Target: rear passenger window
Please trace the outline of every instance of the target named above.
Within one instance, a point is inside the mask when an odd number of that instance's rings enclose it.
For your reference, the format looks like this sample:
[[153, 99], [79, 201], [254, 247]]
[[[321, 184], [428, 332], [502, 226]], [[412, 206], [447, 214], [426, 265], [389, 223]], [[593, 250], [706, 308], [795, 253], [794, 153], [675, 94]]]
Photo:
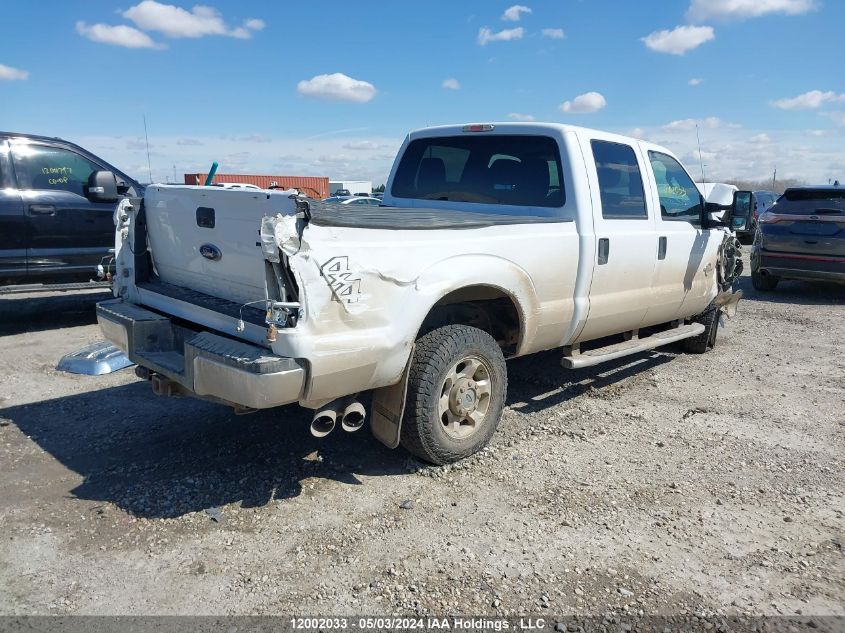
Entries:
[[[560, 154], [555, 140], [549, 137], [539, 136], [468, 134], [463, 136], [437, 137], [417, 139], [408, 144], [397, 168], [391, 192], [397, 198], [474, 203], [491, 206], [484, 211], [511, 215], [554, 216], [555, 212], [526, 211], [524, 207], [560, 208], [565, 202]], [[520, 207], [513, 209], [495, 209], [498, 205]]]
[[636, 156], [632, 147], [624, 144], [595, 140], [591, 144], [598, 177], [603, 219], [646, 219], [647, 217], [642, 179]]
[[72, 151], [61, 148], [22, 143], [12, 145], [12, 156], [20, 189], [55, 190], [67, 191], [83, 196], [90, 174], [102, 167]]
[[663, 220], [687, 221], [694, 226], [700, 227], [703, 197], [691, 178], [679, 163], [672, 157], [662, 153], [650, 151], [649, 156], [658, 191], [661, 208], [661, 216]]

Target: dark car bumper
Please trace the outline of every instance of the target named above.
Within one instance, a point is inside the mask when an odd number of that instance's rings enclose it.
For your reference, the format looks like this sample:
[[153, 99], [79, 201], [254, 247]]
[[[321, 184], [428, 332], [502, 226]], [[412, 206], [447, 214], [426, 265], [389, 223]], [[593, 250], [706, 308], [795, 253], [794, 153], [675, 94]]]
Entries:
[[796, 279], [814, 281], [825, 281], [839, 283], [845, 283], [845, 258], [785, 253], [771, 253], [763, 250], [760, 254], [758, 270], [764, 271], [776, 277], [787, 279]]

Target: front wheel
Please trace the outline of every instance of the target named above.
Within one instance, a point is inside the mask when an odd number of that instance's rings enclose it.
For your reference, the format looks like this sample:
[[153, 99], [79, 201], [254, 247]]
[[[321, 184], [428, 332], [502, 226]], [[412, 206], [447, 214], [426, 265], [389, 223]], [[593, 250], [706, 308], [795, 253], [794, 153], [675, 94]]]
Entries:
[[693, 319], [693, 322], [701, 323], [705, 326], [705, 330], [698, 336], [683, 340], [683, 350], [689, 353], [701, 354], [706, 352], [715, 346], [719, 325], [720, 310], [715, 305], [711, 304], [705, 312]]
[[463, 325], [450, 325], [430, 331], [417, 341], [409, 375], [407, 399], [401, 432], [401, 444], [420, 459], [436, 464], [445, 464], [457, 461], [478, 451], [489, 442], [498, 425], [504, 405], [507, 388], [507, 370], [501, 350], [491, 335], [479, 329]]

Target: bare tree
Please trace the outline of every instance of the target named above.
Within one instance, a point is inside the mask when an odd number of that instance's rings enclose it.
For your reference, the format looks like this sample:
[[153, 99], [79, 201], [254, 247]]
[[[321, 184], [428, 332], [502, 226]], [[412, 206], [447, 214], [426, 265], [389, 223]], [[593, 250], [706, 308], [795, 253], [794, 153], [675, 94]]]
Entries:
[[808, 184], [801, 180], [794, 178], [785, 178], [783, 179], [777, 179], [774, 184], [774, 189], [772, 186], [772, 180], [764, 180], [754, 181], [739, 179], [727, 179], [726, 183], [735, 185], [739, 190], [762, 191], [774, 191], [775, 193], [782, 194], [786, 188]]

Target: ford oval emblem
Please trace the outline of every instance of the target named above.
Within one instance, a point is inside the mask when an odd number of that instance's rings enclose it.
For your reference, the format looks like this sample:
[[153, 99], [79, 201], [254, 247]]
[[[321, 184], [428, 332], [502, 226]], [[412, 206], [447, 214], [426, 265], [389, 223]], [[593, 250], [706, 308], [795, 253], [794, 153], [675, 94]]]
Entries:
[[222, 253], [220, 249], [214, 245], [206, 243], [199, 247], [199, 251], [202, 256], [207, 259], [214, 261], [220, 260], [222, 257]]

